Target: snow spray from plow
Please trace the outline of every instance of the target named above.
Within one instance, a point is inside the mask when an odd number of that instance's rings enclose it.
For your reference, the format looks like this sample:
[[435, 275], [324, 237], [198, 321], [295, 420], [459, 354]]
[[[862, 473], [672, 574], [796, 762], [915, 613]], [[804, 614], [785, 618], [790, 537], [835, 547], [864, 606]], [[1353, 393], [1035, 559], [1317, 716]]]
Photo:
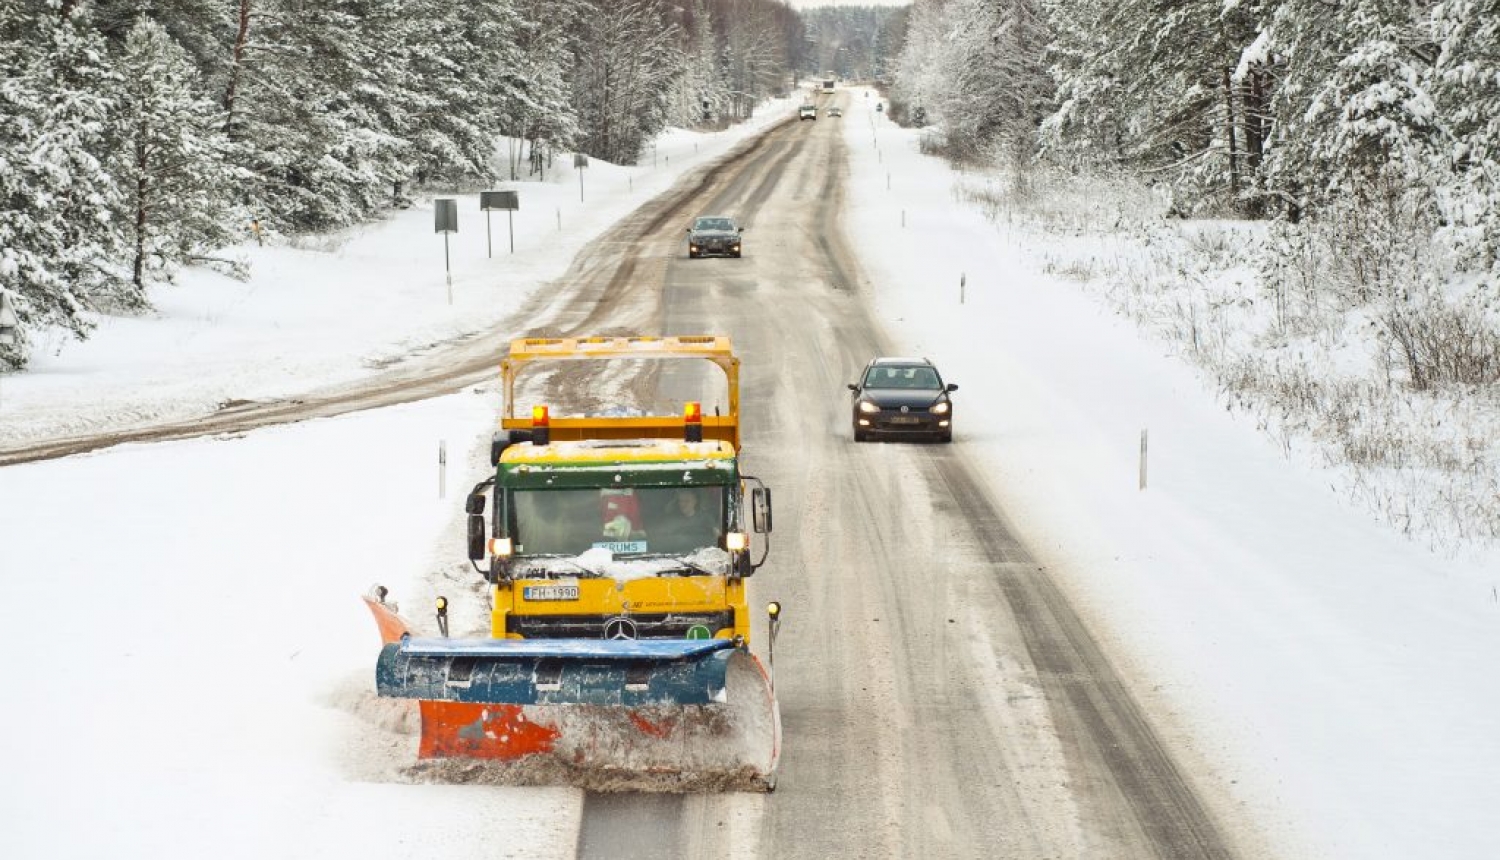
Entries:
[[422, 719], [416, 774], [439, 781], [578, 785], [595, 790], [666, 791], [772, 791], [781, 744], [779, 714], [768, 673], [754, 655], [729, 640], [522, 640], [414, 638], [384, 603], [367, 599], [387, 641], [377, 663], [376, 680], [379, 696], [418, 700]]

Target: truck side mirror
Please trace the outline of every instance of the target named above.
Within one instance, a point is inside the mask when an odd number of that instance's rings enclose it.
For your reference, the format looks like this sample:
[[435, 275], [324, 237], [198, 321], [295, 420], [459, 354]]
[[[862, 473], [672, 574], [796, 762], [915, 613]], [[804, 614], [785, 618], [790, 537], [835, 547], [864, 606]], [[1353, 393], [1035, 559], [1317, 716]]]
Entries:
[[772, 511], [771, 492], [769, 488], [759, 487], [752, 490], [751, 506], [753, 527], [755, 533], [770, 533], [772, 529]]
[[467, 544], [468, 556], [471, 561], [480, 561], [485, 557], [486, 545], [486, 527], [485, 518], [480, 514], [472, 514], [468, 516], [467, 531]]
[[470, 515], [479, 515], [484, 513], [486, 502], [485, 494], [481, 491], [476, 491], [469, 494], [466, 499], [465, 508], [466, 513]]

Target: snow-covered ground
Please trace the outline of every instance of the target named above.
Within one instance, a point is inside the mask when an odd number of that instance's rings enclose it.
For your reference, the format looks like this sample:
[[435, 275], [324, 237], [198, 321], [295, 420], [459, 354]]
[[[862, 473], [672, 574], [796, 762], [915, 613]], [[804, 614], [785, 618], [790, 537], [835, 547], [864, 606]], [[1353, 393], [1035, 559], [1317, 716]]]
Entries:
[[[1045, 276], [1042, 240], [995, 228], [977, 209], [956, 205], [955, 177], [855, 91], [841, 122], [852, 154], [847, 232], [860, 236], [879, 313], [902, 351], [930, 356], [960, 388], [956, 445], [983, 467], [995, 495], [1113, 650], [1166, 731], [1264, 833], [1277, 857], [1500, 857], [1500, 832], [1489, 819], [1500, 800], [1500, 739], [1492, 728], [1500, 682], [1485, 658], [1500, 651], [1500, 558], [1441, 559], [1340, 502], [1325, 475], [1283, 459], [1274, 443], [1218, 404], [1209, 384], [1066, 281]], [[13, 645], [0, 726], [0, 759], [10, 763], [0, 795], [0, 857], [571, 856], [581, 800], [572, 790], [412, 786], [386, 779], [389, 755], [370, 757], [391, 716], [366, 693], [376, 633], [353, 596], [378, 580], [410, 602], [427, 600], [434, 570], [469, 588], [452, 510], [493, 423], [494, 392], [476, 389], [431, 401], [225, 438], [125, 448], [0, 470], [0, 617]], [[250, 248], [256, 276], [244, 285], [195, 272], [182, 287], [157, 290], [157, 316], [108, 323], [92, 341], [38, 357], [34, 371], [0, 380], [0, 443], [114, 422], [123, 414], [170, 414], [347, 379], [389, 356], [501, 315], [562, 269], [587, 238], [755, 128], [706, 135], [673, 133], [659, 143], [656, 164], [623, 169], [594, 162], [584, 175], [584, 204], [571, 167], [544, 184], [523, 184], [512, 257], [503, 215], [495, 219], [495, 258], [486, 258], [482, 216], [472, 195], [461, 197], [461, 232], [453, 237], [454, 302], [447, 304], [440, 237], [432, 234], [430, 204], [310, 248]], [[794, 111], [796, 98], [764, 108], [756, 126]], [[1142, 433], [1148, 433], [1147, 488], [1140, 490]]]

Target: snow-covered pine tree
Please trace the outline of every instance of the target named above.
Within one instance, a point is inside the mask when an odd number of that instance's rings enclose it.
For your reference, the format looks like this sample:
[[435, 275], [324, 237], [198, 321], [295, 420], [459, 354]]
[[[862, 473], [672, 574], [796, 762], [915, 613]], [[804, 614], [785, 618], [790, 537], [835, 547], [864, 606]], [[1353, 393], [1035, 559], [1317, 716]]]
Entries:
[[103, 166], [104, 131], [112, 107], [107, 94], [112, 80], [103, 41], [88, 23], [81, 8], [57, 0], [0, 0], [0, 117], [0, 230], [0, 288], [11, 298], [21, 322], [21, 336], [16, 346], [0, 347], [0, 363], [13, 368], [25, 365], [37, 330], [56, 325], [82, 339], [92, 327], [88, 311], [134, 305], [134, 292], [123, 289], [119, 271], [112, 263], [120, 246], [118, 232], [110, 217], [119, 191]]
[[[516, 34], [516, 66], [501, 73], [509, 84], [502, 92], [502, 102], [498, 109], [501, 133], [525, 142], [529, 175], [543, 176], [553, 153], [572, 149], [580, 134], [580, 126], [571, 99], [572, 54], [570, 48], [571, 21], [580, 13], [578, 4], [572, 0], [518, 0], [517, 10], [520, 20]], [[517, 178], [522, 154], [518, 149], [511, 163], [511, 178]]]
[[928, 101], [944, 125], [950, 154], [961, 159], [987, 155], [998, 144], [1009, 167], [1018, 168], [1028, 163], [1035, 148], [1036, 131], [1043, 106], [1051, 101], [1051, 82], [1043, 64], [1048, 37], [1046, 25], [1031, 0], [953, 0], [944, 6], [946, 38], [936, 59], [940, 76], [947, 84]]
[[579, 115], [582, 132], [579, 145], [587, 154], [618, 164], [635, 164], [645, 142], [665, 127], [669, 94], [683, 64], [675, 25], [667, 24], [659, 0], [629, 0], [604, 6], [604, 0], [589, 0], [590, 8], [576, 20], [572, 46], [574, 54], [573, 101]]
[[741, 4], [725, 17], [724, 65], [727, 75], [726, 85], [734, 119], [748, 118], [761, 98], [774, 90], [786, 67], [785, 43], [769, 7], [764, 4], [747, 2]]
[[514, 74], [520, 64], [516, 43], [521, 24], [511, 0], [481, 0], [460, 4], [435, 0], [404, 0], [395, 11], [401, 18], [390, 25], [391, 37], [378, 59], [379, 66], [372, 85], [362, 95], [373, 113], [383, 116], [391, 133], [408, 144], [407, 164], [410, 175], [419, 180], [488, 183], [499, 174], [494, 160], [496, 137], [502, 124], [501, 112], [517, 82]]
[[222, 129], [222, 110], [203, 93], [199, 75], [186, 54], [161, 25], [143, 18], [130, 30], [117, 66], [120, 73], [116, 116], [111, 128], [112, 157], [109, 168], [123, 186], [117, 222], [128, 235], [131, 280], [143, 303], [149, 276], [156, 274], [168, 275], [185, 263], [205, 260], [209, 252], [230, 244], [243, 235], [247, 217], [233, 199], [240, 179], [230, 160], [229, 143]]
[[1367, 193], [1375, 184], [1407, 187], [1423, 170], [1440, 125], [1433, 99], [1427, 91], [1428, 72], [1437, 50], [1411, 48], [1426, 43], [1425, 13], [1406, 0], [1352, 0], [1332, 16], [1320, 0], [1290, 0], [1277, 9], [1270, 32], [1272, 49], [1286, 56], [1284, 75], [1273, 99], [1275, 133], [1268, 164], [1272, 186], [1304, 208]]
[[710, 118], [724, 116], [731, 100], [727, 85], [717, 72], [718, 47], [711, 14], [702, 0], [694, 0], [693, 4], [684, 10], [682, 51], [684, 55], [684, 70], [674, 87], [670, 122], [683, 127], [691, 127], [702, 124]]
[[401, 37], [392, 27], [401, 17], [402, 0], [324, 0], [315, 4], [288, 0], [240, 0], [247, 32], [230, 47], [234, 60], [223, 100], [228, 112], [226, 128], [252, 177], [244, 193], [256, 217], [273, 226], [297, 231], [327, 229], [360, 221], [390, 202], [390, 189], [408, 173], [409, 142], [400, 137], [379, 101], [388, 67], [383, 59]]
[[130, 31], [141, 18], [159, 23], [188, 55], [193, 65], [205, 79], [205, 89], [216, 97], [224, 91], [219, 79], [224, 75], [228, 44], [236, 32], [236, 16], [239, 10], [239, 0], [89, 0], [92, 22], [105, 37], [113, 53], [120, 53]]
[[890, 98], [893, 118], [910, 122], [919, 111], [923, 117], [934, 116], [948, 84], [943, 77], [944, 64], [939, 61], [946, 51], [946, 43], [951, 30], [943, 0], [915, 0], [910, 10], [905, 41], [900, 53], [894, 62]]
[[1079, 158], [1097, 165], [1127, 165], [1130, 159], [1125, 138], [1130, 127], [1128, 105], [1121, 99], [1113, 97], [1113, 91], [1122, 84], [1124, 76], [1112, 57], [1106, 59], [1109, 38], [1098, 25], [1103, 15], [1100, 0], [1044, 0], [1053, 37], [1048, 51], [1049, 65], [1056, 87], [1054, 109], [1041, 125], [1040, 138], [1043, 149], [1058, 154], [1060, 160], [1072, 161]]
[[1099, 152], [1110, 160], [1173, 182], [1193, 204], [1243, 205], [1244, 197], [1258, 187], [1257, 173], [1266, 132], [1263, 104], [1270, 78], [1260, 66], [1241, 72], [1245, 55], [1257, 44], [1265, 16], [1265, 0], [1188, 0], [1163, 6], [1150, 0], [1078, 3], [1048, 0], [1047, 7], [1055, 34], [1053, 71], [1058, 83], [1058, 107], [1043, 129], [1049, 149]]
[[1433, 68], [1431, 93], [1448, 134], [1437, 142], [1433, 152], [1434, 165], [1446, 177], [1441, 190], [1446, 237], [1460, 251], [1464, 263], [1489, 273], [1492, 291], [1500, 289], [1500, 0], [1447, 0], [1433, 9], [1434, 34], [1440, 49]]

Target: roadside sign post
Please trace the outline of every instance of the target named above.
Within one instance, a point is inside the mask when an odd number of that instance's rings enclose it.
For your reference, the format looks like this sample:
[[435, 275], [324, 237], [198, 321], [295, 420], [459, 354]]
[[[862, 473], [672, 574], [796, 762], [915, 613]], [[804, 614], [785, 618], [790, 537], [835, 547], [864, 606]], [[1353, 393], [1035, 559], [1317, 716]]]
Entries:
[[12, 346], [18, 342], [19, 319], [12, 306], [8, 295], [0, 292], [0, 346]]
[[439, 198], [434, 200], [434, 222], [435, 232], [443, 233], [448, 304], [452, 304], [453, 297], [448, 234], [458, 232], [457, 202], [452, 198]]
[[487, 238], [489, 230], [489, 213], [493, 210], [504, 210], [508, 212], [509, 222], [510, 252], [514, 254], [514, 245], [513, 212], [519, 209], [518, 192], [514, 191], [486, 191], [480, 193], [480, 208], [486, 212], [487, 232]]
[[18, 339], [19, 320], [13, 308], [8, 294], [0, 293], [0, 346], [10, 346], [15, 344]]
[[584, 198], [583, 171], [588, 165], [588, 155], [581, 153], [575, 153], [574, 158], [574, 165], [578, 172], [580, 184], [580, 201], [583, 202]]

